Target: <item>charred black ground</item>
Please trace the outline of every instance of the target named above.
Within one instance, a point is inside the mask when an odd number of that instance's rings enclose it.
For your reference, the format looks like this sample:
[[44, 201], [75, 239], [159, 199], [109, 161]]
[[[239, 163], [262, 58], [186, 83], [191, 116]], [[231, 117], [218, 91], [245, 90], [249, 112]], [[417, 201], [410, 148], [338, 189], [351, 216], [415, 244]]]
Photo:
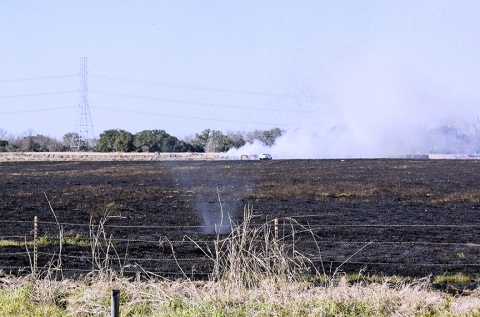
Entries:
[[[181, 242], [186, 236], [209, 244], [220, 221], [220, 198], [224, 213], [224, 224], [228, 221], [227, 215], [235, 222], [240, 222], [247, 203], [254, 208], [254, 226], [279, 217], [280, 235], [291, 233], [290, 217], [312, 231], [304, 232], [301, 226], [293, 227], [297, 232], [295, 240], [297, 249], [314, 258], [317, 269], [321, 269], [320, 254], [327, 273], [332, 272], [355, 252], [368, 245], [339, 268], [343, 272], [356, 273], [362, 270], [369, 274], [416, 276], [447, 273], [478, 274], [480, 266], [480, 202], [479, 161], [433, 160], [396, 160], [392, 159], [360, 160], [345, 160], [204, 161], [133, 162], [32, 162], [0, 163], [0, 239], [22, 241], [24, 236], [30, 241], [34, 215], [39, 217], [39, 235], [46, 238], [58, 236], [58, 230], [47, 200], [47, 196], [67, 236], [79, 240], [90, 236], [90, 218], [96, 225], [106, 213], [111, 217], [107, 220], [105, 229], [107, 236], [112, 238], [122, 264], [141, 266], [144, 270], [178, 275], [180, 266], [193, 277], [200, 278], [211, 271], [211, 262], [190, 242]], [[91, 247], [73, 243], [64, 246], [62, 259], [64, 271], [76, 275], [92, 270]], [[7, 272], [18, 272], [18, 267], [30, 267], [24, 246], [3, 246], [0, 251], [0, 268]], [[47, 263], [58, 250], [58, 245], [40, 246], [39, 265]], [[165, 237], [172, 243], [178, 263], [173, 258], [170, 244]], [[221, 228], [221, 232], [228, 233], [228, 225]]]

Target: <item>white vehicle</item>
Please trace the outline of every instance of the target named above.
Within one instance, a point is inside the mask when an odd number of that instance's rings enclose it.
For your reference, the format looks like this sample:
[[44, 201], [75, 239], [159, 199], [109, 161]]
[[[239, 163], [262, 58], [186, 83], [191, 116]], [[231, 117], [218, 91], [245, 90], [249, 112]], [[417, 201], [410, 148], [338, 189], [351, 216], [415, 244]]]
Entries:
[[262, 160], [272, 160], [272, 156], [269, 154], [261, 154], [260, 156], [259, 154], [259, 159]]

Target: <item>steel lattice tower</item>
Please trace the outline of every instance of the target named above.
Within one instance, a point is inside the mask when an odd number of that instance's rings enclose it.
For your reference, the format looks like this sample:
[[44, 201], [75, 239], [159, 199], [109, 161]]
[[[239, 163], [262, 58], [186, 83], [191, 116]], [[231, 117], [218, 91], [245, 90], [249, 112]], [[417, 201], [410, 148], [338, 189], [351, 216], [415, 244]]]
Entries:
[[95, 134], [89, 108], [88, 95], [88, 76], [87, 57], [82, 57], [79, 75], [80, 75], [80, 99], [78, 113], [74, 131], [75, 133], [71, 140], [70, 151], [87, 151], [93, 149], [96, 144]]

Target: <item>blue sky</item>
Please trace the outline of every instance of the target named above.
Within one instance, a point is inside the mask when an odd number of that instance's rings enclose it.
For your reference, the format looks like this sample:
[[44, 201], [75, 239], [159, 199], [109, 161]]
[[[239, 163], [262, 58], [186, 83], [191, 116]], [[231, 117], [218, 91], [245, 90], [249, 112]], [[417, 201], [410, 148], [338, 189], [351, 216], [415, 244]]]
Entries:
[[80, 57], [87, 57], [89, 69], [89, 104], [96, 135], [107, 129], [120, 128], [134, 133], [147, 129], [162, 129], [181, 138], [209, 128], [224, 131], [247, 131], [277, 127], [321, 140], [331, 127], [344, 124], [355, 134], [356, 143], [364, 147], [375, 147], [384, 142], [410, 143], [412, 127], [430, 128], [448, 121], [467, 122], [480, 115], [480, 1], [153, 1], [0, 1], [0, 128], [17, 135], [32, 129], [37, 133], [59, 137], [74, 129], [79, 101], [79, 79]]

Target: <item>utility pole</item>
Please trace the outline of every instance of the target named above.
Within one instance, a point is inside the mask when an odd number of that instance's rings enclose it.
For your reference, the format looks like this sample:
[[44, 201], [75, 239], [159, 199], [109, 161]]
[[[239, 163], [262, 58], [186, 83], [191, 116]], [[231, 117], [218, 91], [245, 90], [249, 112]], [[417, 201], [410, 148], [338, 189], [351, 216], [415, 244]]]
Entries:
[[88, 74], [87, 57], [81, 57], [80, 76], [80, 101], [74, 133], [71, 140], [70, 149], [72, 151], [88, 151], [92, 149], [96, 146], [96, 140], [89, 108], [88, 95]]

